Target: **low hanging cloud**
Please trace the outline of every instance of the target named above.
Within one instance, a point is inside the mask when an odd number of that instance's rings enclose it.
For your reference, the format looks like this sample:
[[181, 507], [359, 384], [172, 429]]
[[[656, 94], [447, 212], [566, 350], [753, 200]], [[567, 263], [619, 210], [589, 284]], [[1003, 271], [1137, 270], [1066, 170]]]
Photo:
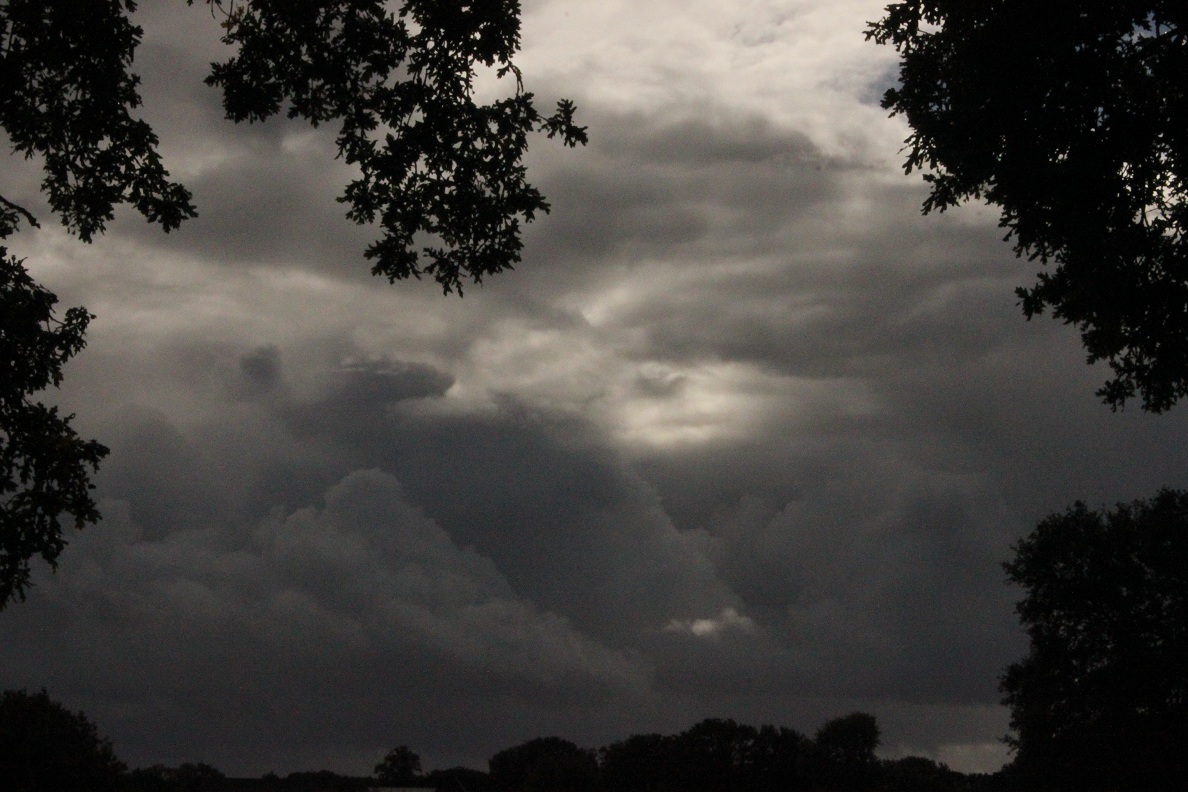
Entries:
[[[374, 753], [381, 722], [432, 719], [449, 692], [482, 688], [484, 697], [530, 700], [543, 695], [588, 701], [644, 695], [649, 673], [639, 662], [580, 633], [564, 617], [542, 610], [515, 593], [490, 560], [457, 544], [422, 512], [408, 504], [396, 479], [377, 471], [357, 471], [327, 490], [323, 505], [271, 516], [245, 534], [220, 526], [175, 532], [161, 539], [147, 539], [122, 502], [105, 501], [105, 529], [89, 531], [73, 543], [54, 579], [41, 579], [30, 601], [6, 619], [7, 639], [0, 653], [9, 684], [45, 685], [101, 704], [105, 731], [119, 743], [136, 731], [138, 702], [149, 700], [156, 711], [207, 719], [208, 739], [192, 745], [190, 755], [242, 761], [249, 748], [275, 761], [285, 750], [265, 749], [261, 739], [283, 742], [303, 729], [335, 730], [342, 706], [354, 710], [359, 722], [326, 738], [330, 745], [357, 740]], [[135, 753], [169, 752], [177, 735], [139, 736]], [[236, 749], [216, 736], [220, 727], [251, 742]], [[281, 726], [270, 713], [297, 712], [305, 722]]]

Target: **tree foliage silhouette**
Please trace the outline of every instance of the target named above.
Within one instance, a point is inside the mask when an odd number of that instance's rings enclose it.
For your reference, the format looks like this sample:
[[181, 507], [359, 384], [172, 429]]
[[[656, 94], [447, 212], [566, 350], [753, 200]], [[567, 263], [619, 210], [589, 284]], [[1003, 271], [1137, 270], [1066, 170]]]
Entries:
[[488, 792], [491, 788], [491, 781], [488, 773], [472, 768], [461, 766], [457, 766], [449, 768], [432, 770], [423, 776], [423, 782], [425, 786], [444, 792]]
[[80, 712], [71, 712], [50, 698], [44, 690], [36, 694], [8, 689], [0, 695], [0, 777], [3, 788], [25, 792], [60, 792], [64, 790], [86, 790], [90, 792], [116, 792], [125, 766], [115, 756], [108, 741], [98, 736], [95, 725]]
[[1106, 361], [1114, 374], [1097, 393], [1115, 409], [1137, 395], [1146, 409], [1160, 413], [1188, 393], [1188, 9], [1179, 0], [985, 0], [911, 0], [888, 5], [884, 18], [869, 25], [867, 36], [900, 52], [899, 85], [885, 92], [883, 107], [905, 116], [913, 131], [906, 143], [906, 171], [925, 169], [930, 191], [923, 212], [945, 209], [971, 199], [983, 199], [1001, 209], [1000, 223], [1020, 254], [1055, 266], [1039, 273], [1037, 284], [1017, 291], [1028, 319], [1048, 311], [1079, 328], [1090, 362]]
[[528, 742], [499, 752], [489, 759], [490, 782], [497, 789], [509, 792], [593, 792], [598, 776], [598, 766], [594, 753], [580, 748], [570, 741], [557, 737], [546, 737], [532, 740]]
[[701, 721], [673, 738], [673, 768], [677, 787], [695, 792], [733, 792], [749, 787], [750, 775], [753, 768], [752, 750], [757, 734], [754, 727], [728, 719], [712, 718]]
[[[945, 765], [924, 757], [910, 756], [882, 762], [880, 772], [881, 779], [879, 789], [883, 792], [957, 792], [961, 774], [951, 770]], [[969, 786], [962, 785], [962, 789], [972, 791]]]
[[[523, 161], [529, 134], [538, 131], [572, 146], [586, 142], [585, 129], [573, 124], [574, 104], [563, 99], [549, 117], [539, 113], [512, 59], [519, 47], [519, 0], [492, 0], [463, 4], [407, 0], [393, 13], [384, 0], [204, 0], [213, 15], [222, 16], [225, 42], [236, 50], [227, 61], [213, 66], [207, 83], [222, 89], [227, 119], [259, 122], [281, 111], [315, 125], [337, 122], [337, 155], [358, 174], [341, 195], [351, 221], [379, 225], [380, 238], [365, 251], [374, 273], [394, 280], [428, 275], [448, 294], [520, 262], [522, 225], [550, 206], [527, 180]], [[70, 3], [59, 0], [7, 0], [0, 7], [0, 121], [15, 152], [43, 163], [42, 190], [66, 229], [88, 242], [105, 230], [118, 205], [127, 204], [167, 232], [197, 214], [188, 190], [168, 177], [152, 127], [133, 116], [141, 101], [132, 62], [143, 31], [130, 20], [135, 0]], [[61, 364], [81, 348], [88, 314], [73, 308], [59, 325], [47, 312], [21, 314], [24, 303], [53, 306], [57, 298], [31, 281], [21, 262], [7, 257], [4, 267], [0, 367], [5, 373], [0, 433], [7, 476], [0, 484], [0, 494], [8, 496], [1, 511], [0, 607], [25, 594], [31, 557], [38, 554], [52, 563], [64, 544], [59, 515], [66, 514], [78, 525], [99, 518], [89, 494], [88, 472], [106, 452], [97, 444], [78, 440], [66, 419], [45, 407], [36, 420], [28, 407], [28, 395], [61, 380]], [[0, 195], [0, 239], [37, 220], [27, 209]], [[474, 83], [484, 69], [509, 83], [509, 95], [485, 105], [474, 102]], [[33, 322], [45, 330], [36, 345], [24, 340]]]
[[[0, 123], [8, 136], [14, 153], [44, 161], [42, 188], [65, 227], [87, 242], [104, 230], [117, 205], [128, 202], [150, 222], [159, 223], [167, 232], [196, 214], [189, 191], [170, 180], [157, 149], [158, 139], [149, 125], [131, 115], [143, 103], [137, 89], [140, 80], [130, 69], [142, 32], [127, 16], [137, 5], [131, 0], [99, 0], [87, 3], [35, 0], [10, 0], [0, 7], [0, 28], [4, 33], [0, 55]], [[32, 215], [4, 199], [7, 210], [6, 234], [16, 229], [17, 212], [32, 221]]]
[[392, 749], [374, 769], [374, 774], [377, 780], [381, 783], [394, 786], [409, 786], [422, 777], [422, 767], [420, 757], [406, 746], [399, 746]]
[[672, 786], [675, 775], [673, 748], [674, 737], [654, 733], [630, 736], [626, 739], [599, 749], [599, 771], [601, 787], [616, 792], [664, 792]]
[[205, 763], [192, 763], [188, 762], [175, 767], [169, 767], [158, 765], [131, 770], [125, 774], [120, 787], [121, 792], [206, 792], [223, 788], [225, 776], [219, 769]]
[[[227, 117], [235, 121], [264, 120], [288, 105], [288, 118], [304, 118], [314, 125], [336, 120], [338, 156], [361, 171], [339, 199], [350, 206], [347, 216], [359, 223], [379, 222], [382, 236], [365, 251], [375, 273], [393, 280], [430, 274], [447, 293], [506, 269], [520, 260], [521, 224], [550, 208], [539, 191], [526, 182], [523, 161], [529, 132], [542, 131], [572, 147], [587, 140], [585, 130], [573, 124], [574, 104], [563, 99], [552, 116], [542, 117], [511, 58], [519, 47], [519, 0], [489, 0], [477, 3], [443, 3], [438, 0], [406, 0], [395, 15], [383, 0], [227, 0], [226, 44], [239, 47], [236, 56], [214, 67], [207, 83], [223, 88]], [[513, 81], [513, 95], [484, 106], [473, 102], [474, 84], [480, 66]], [[224, 0], [206, 0], [221, 8]]]
[[1000, 682], [1005, 704], [1010, 706], [1015, 775], [1038, 788], [1079, 790], [1110, 789], [1159, 790], [1183, 789], [1188, 783], [1188, 762], [1183, 749], [1188, 743], [1188, 493], [1164, 490], [1151, 499], [1105, 511], [1091, 511], [1081, 503], [1043, 520], [1033, 533], [1015, 546], [1015, 559], [1004, 566], [1011, 581], [1026, 590], [1017, 610], [1030, 639], [1029, 655], [1007, 669]]
[[874, 753], [880, 742], [880, 731], [875, 716], [866, 713], [854, 712], [847, 716], [830, 720], [820, 727], [814, 737], [810, 759], [813, 776], [827, 789], [851, 791], [869, 789], [875, 782], [879, 768], [878, 761]]
[[734, 789], [755, 792], [790, 792], [811, 787], [806, 760], [811, 750], [811, 741], [796, 730], [781, 726], [765, 725], [754, 727], [731, 719], [705, 719], [677, 735], [635, 735], [600, 749], [600, 787], [613, 792], [727, 792]]
[[62, 416], [56, 407], [49, 407], [33, 398], [36, 393], [61, 382], [63, 365], [84, 346], [84, 332], [91, 317], [83, 308], [70, 308], [60, 320], [54, 315], [55, 296], [35, 283], [18, 260], [0, 246], [0, 397], [0, 611], [11, 600], [23, 600], [31, 572], [30, 560], [38, 555], [53, 568], [65, 543], [62, 533], [64, 519], [78, 528], [98, 518], [86, 469], [95, 470], [108, 449], [93, 441], [83, 441], [70, 425], [73, 415]]

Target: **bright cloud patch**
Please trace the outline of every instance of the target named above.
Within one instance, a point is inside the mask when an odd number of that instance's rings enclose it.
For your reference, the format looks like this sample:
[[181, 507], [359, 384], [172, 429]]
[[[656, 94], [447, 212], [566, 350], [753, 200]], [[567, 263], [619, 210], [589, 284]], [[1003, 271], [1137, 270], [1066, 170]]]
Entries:
[[733, 608], [725, 608], [717, 617], [680, 620], [672, 620], [665, 628], [666, 632], [687, 633], [698, 638], [716, 640], [721, 638], [727, 632], [753, 633], [756, 628], [754, 621]]

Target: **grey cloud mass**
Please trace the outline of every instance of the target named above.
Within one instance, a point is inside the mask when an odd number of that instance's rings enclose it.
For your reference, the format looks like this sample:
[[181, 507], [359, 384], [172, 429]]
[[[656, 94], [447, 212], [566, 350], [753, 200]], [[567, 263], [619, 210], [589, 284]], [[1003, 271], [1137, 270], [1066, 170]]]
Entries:
[[[1085, 365], [1075, 331], [1047, 319], [1023, 322], [1013, 292], [1039, 265], [1013, 258], [991, 216], [977, 207], [921, 218], [921, 185], [901, 173], [896, 152], [905, 130], [869, 103], [889, 64], [861, 44], [861, 20], [878, 14], [880, 3], [608, 3], [526, 3], [526, 70], [549, 90], [576, 95], [592, 144], [575, 152], [535, 140], [529, 171], [554, 208], [527, 229], [523, 264], [454, 299], [429, 284], [374, 281], [362, 256], [370, 231], [348, 223], [334, 199], [349, 177], [327, 134], [284, 123], [239, 128], [221, 122], [217, 96], [198, 84], [208, 62], [221, 56], [202, 11], [144, 10], [146, 114], [159, 128], [168, 162], [194, 192], [202, 217], [166, 237], [127, 214], [90, 247], [45, 226], [8, 241], [50, 289], [96, 313], [88, 348], [71, 364], [59, 399], [85, 432], [113, 448], [97, 480], [105, 521], [73, 536], [55, 575], [40, 569], [30, 600], [0, 613], [0, 688], [38, 688], [93, 717], [130, 764], [209, 762], [232, 774], [319, 768], [366, 773], [395, 744], [409, 744], [432, 766], [481, 765], [496, 749], [553, 733], [592, 747], [644, 731], [677, 732], [703, 716], [786, 724], [810, 732], [827, 719], [861, 708], [880, 718], [887, 756], [921, 752], [965, 769], [995, 769], [1006, 757], [996, 674], [1025, 650], [1000, 564], [1039, 518], [1080, 498], [1095, 506], [1185, 484], [1184, 415], [1111, 414], [1091, 395], [1105, 374]], [[7, 163], [3, 178], [23, 197], [37, 190], [22, 162]], [[635, 35], [659, 15], [675, 25], [646, 48]]]
[[[411, 720], [442, 718], [435, 690], [482, 689], [484, 698], [530, 699], [543, 693], [596, 703], [608, 691], [629, 697], [643, 694], [647, 674], [637, 663], [579, 634], [562, 616], [541, 611], [515, 593], [487, 557], [457, 546], [441, 528], [406, 503], [394, 478], [373, 470], [353, 472], [324, 493], [324, 505], [271, 516], [246, 530], [229, 531], [222, 527], [176, 530], [161, 539], [150, 539], [119, 501], [105, 500], [106, 530], [84, 534], [61, 573], [62, 585], [47, 594], [39, 608], [17, 611], [9, 626], [24, 652], [7, 642], [4, 663], [14, 680], [33, 684], [49, 675], [61, 691], [81, 691], [91, 705], [127, 713], [106, 724], [115, 735], [136, 730], [141, 716], [205, 720], [198, 736], [164, 730], [139, 749], [182, 761], [186, 750], [259, 767], [261, 753], [274, 763], [293, 750], [259, 719], [292, 718], [294, 731], [323, 735], [330, 754], [358, 749], [354, 742]], [[46, 653], [30, 664], [29, 650]]]

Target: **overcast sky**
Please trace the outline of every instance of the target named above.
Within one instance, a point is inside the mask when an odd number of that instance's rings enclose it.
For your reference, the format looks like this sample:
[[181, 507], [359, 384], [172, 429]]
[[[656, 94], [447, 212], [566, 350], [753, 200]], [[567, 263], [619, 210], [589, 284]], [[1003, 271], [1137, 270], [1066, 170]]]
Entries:
[[[543, 138], [533, 141], [529, 175], [554, 206], [528, 230], [523, 264], [456, 299], [428, 283], [373, 280], [361, 251], [374, 236], [346, 220], [336, 198], [350, 175], [333, 157], [333, 132], [282, 122], [238, 128], [222, 120], [218, 94], [200, 84], [209, 61], [225, 56], [208, 13], [176, 3], [145, 2], [135, 18], [147, 31], [137, 63], [168, 166], [193, 191], [201, 216], [168, 236], [128, 211], [90, 247], [62, 233], [51, 216], [7, 243], [66, 305], [84, 304], [98, 316], [59, 396], [82, 430], [112, 447], [98, 481], [105, 521], [73, 537], [55, 576], [40, 570], [28, 601], [0, 612], [0, 688], [35, 688], [92, 717], [129, 765], [206, 761], [233, 775], [321, 768], [366, 774], [391, 746], [407, 743], [431, 767], [484, 764], [495, 750], [554, 733], [591, 748], [643, 731], [676, 732], [707, 716], [788, 725], [810, 733], [827, 719], [862, 709], [883, 726], [883, 755], [925, 754], [963, 770], [995, 770], [1006, 758], [997, 674], [1025, 651], [1000, 565], [1039, 518], [1081, 499], [1094, 506], [1185, 486], [1185, 407], [1161, 417], [1108, 411], [1092, 394], [1109, 372], [1086, 366], [1076, 332], [1048, 319], [1025, 322], [1013, 296], [1040, 265], [1016, 259], [984, 206], [922, 218], [923, 183], [899, 167], [906, 126], [877, 107], [894, 74], [894, 53], [862, 39], [882, 0], [526, 0], [521, 68], [542, 101], [573, 97], [592, 142], [575, 152]], [[3, 163], [5, 197], [37, 207], [38, 173], [17, 159]]]

